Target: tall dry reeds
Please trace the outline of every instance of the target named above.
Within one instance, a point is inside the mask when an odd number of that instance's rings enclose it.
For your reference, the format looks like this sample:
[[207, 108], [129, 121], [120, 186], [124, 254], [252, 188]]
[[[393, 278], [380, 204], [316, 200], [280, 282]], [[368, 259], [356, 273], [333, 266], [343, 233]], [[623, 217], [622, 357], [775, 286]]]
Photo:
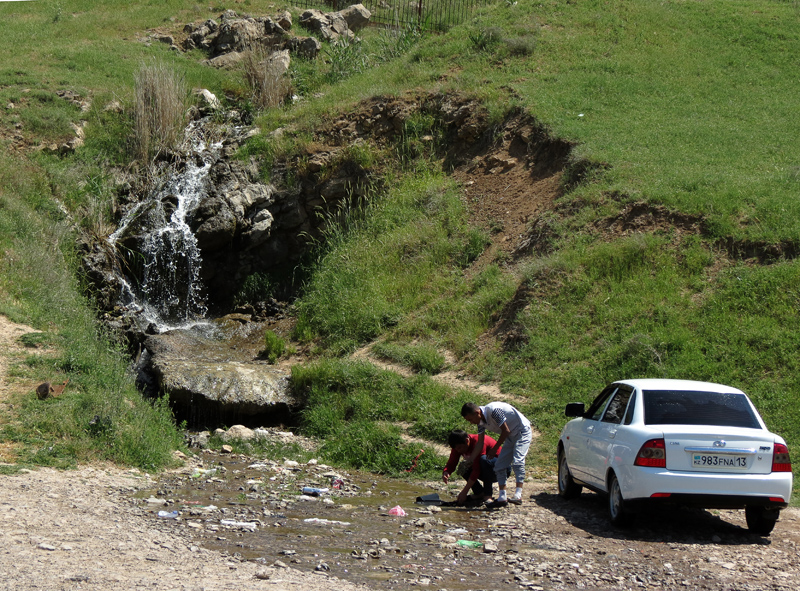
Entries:
[[260, 110], [281, 105], [286, 98], [290, 94], [291, 84], [287, 74], [289, 62], [288, 51], [273, 52], [271, 49], [259, 44], [255, 44], [246, 51], [242, 61], [244, 78], [251, 94], [251, 101], [254, 107]]
[[175, 148], [181, 139], [186, 120], [188, 90], [184, 76], [162, 63], [154, 63], [149, 65], [143, 65], [135, 76], [135, 104], [134, 108], [135, 128], [135, 141], [137, 156], [145, 160], [152, 158], [165, 151]]

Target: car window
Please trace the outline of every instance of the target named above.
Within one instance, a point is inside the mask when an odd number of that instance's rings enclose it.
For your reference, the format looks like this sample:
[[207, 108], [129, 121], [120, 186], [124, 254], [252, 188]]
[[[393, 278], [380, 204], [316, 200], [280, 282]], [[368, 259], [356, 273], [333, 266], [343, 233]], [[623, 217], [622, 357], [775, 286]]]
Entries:
[[691, 391], [648, 390], [643, 392], [645, 424], [668, 424], [725, 426], [751, 428], [761, 428], [745, 394]]
[[632, 390], [620, 388], [610, 401], [603, 416], [602, 421], [607, 423], [620, 424], [625, 415], [629, 400], [631, 396]]
[[628, 405], [628, 408], [625, 416], [624, 423], [626, 425], [630, 425], [632, 422], [634, 413], [636, 406], [636, 397], [633, 395]]
[[594, 400], [585, 415], [593, 420], [599, 420], [602, 415], [609, 398], [612, 396], [617, 389], [617, 385], [611, 385], [602, 391]]

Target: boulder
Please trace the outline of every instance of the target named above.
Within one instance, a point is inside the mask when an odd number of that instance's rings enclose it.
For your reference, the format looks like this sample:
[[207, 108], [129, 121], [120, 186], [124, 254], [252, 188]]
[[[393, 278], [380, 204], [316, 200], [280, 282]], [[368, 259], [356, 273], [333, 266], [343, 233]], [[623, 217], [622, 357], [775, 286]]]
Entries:
[[320, 41], [313, 37], [292, 37], [285, 42], [284, 47], [292, 53], [310, 59], [316, 58], [322, 48]]
[[232, 52], [221, 54], [202, 63], [220, 69], [230, 69], [238, 65], [243, 60], [245, 56], [243, 52], [230, 51]]
[[336, 41], [342, 38], [349, 40], [356, 38], [348, 27], [347, 22], [344, 18], [341, 13], [336, 12], [332, 13], [324, 13], [315, 9], [310, 9], [302, 13], [299, 20], [301, 26], [312, 32], [317, 32], [325, 41]]
[[348, 27], [351, 31], [355, 32], [361, 29], [369, 23], [371, 16], [371, 14], [369, 10], [361, 4], [355, 4], [339, 12], [346, 22]]
[[300, 405], [290, 390], [290, 373], [258, 359], [258, 351], [263, 341], [265, 325], [258, 323], [245, 323], [224, 317], [205, 327], [175, 330], [148, 337], [144, 343], [146, 358], [139, 371], [152, 375], [154, 389], [166, 393], [177, 419], [186, 420], [190, 427], [215, 427], [222, 424], [261, 425], [288, 422], [293, 411]]
[[195, 89], [194, 94], [198, 99], [200, 110], [202, 114], [206, 114], [209, 112], [219, 111], [222, 107], [221, 103], [217, 97], [207, 89]]
[[225, 199], [218, 197], [211, 197], [202, 201], [195, 211], [192, 227], [199, 247], [202, 252], [212, 251], [231, 244], [235, 235], [237, 227], [237, 219]]
[[224, 19], [212, 44], [212, 54], [216, 56], [232, 52], [241, 52], [253, 47], [264, 34], [264, 28], [262, 24], [253, 19]]

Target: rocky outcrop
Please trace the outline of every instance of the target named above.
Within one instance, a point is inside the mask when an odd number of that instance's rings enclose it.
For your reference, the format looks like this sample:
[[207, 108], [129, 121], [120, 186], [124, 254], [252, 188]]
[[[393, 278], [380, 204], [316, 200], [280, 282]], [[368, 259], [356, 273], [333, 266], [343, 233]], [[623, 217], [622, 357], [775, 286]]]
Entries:
[[306, 10], [299, 18], [300, 25], [307, 29], [320, 35], [325, 41], [336, 41], [340, 39], [353, 40], [357, 31], [367, 25], [371, 16], [371, 12], [361, 4], [357, 4], [337, 12], [325, 13], [315, 9]]
[[264, 330], [260, 323], [242, 323], [240, 317], [232, 316], [219, 319], [207, 325], [187, 330], [175, 330], [147, 337], [139, 365], [140, 382], [153, 391], [166, 393], [177, 419], [186, 421], [192, 427], [214, 428], [221, 425], [238, 423], [249, 425], [288, 423], [298, 404], [292, 395], [289, 383], [290, 374], [259, 358], [259, 350]]
[[189, 23], [184, 28], [184, 32], [188, 35], [181, 45], [186, 50], [198, 48], [208, 52], [211, 58], [234, 52], [240, 53], [248, 50], [257, 45], [272, 47], [280, 46], [289, 35], [292, 25], [291, 13], [286, 12], [274, 17], [242, 17], [234, 11], [228, 10], [220, 16], [219, 23], [212, 18], [202, 23]]
[[[381, 190], [373, 173], [351, 157], [350, 146], [366, 141], [382, 144], [393, 141], [403, 133], [405, 122], [419, 112], [431, 113], [441, 123], [442, 145], [447, 147], [446, 161], [453, 166], [469, 155], [469, 148], [486, 129], [486, 117], [474, 103], [459, 97], [431, 95], [419, 97], [377, 97], [366, 102], [354, 112], [323, 124], [312, 147], [286, 160], [276, 160], [269, 172], [270, 182], [265, 182], [258, 160], [234, 158], [240, 146], [259, 130], [244, 130], [239, 126], [209, 129], [204, 134], [210, 137], [222, 137], [218, 150], [211, 159], [203, 188], [205, 195], [188, 219], [202, 257], [201, 277], [210, 311], [229, 311], [232, 298], [251, 274], [269, 273], [296, 265], [306, 253], [309, 244], [323, 236], [323, 230], [345, 203], [353, 203], [366, 198], [370, 190]], [[119, 199], [121, 215], [135, 207], [140, 208], [137, 218], [130, 221], [118, 239], [116, 252], [105, 243], [88, 241], [83, 244], [85, 274], [101, 309], [113, 315], [125, 291], [117, 276], [121, 268], [130, 275], [129, 283], [135, 286], [143, 257], [137, 254], [151, 218], [163, 219], [176, 208], [174, 197], [168, 191], [147, 205], [148, 195], [158, 191], [158, 181], [155, 187], [125, 183]], [[171, 162], [163, 163], [162, 177], [170, 170], [179, 170], [198, 155], [174, 154]], [[127, 331], [139, 322], [126, 322], [119, 327]], [[151, 209], [159, 209], [164, 212], [153, 217]], [[126, 258], [122, 263], [114, 260], [114, 256]], [[139, 329], [147, 332], [152, 330], [145, 325]], [[208, 119], [207, 125], [219, 125]], [[128, 340], [138, 346], [136, 339]]]
[[[321, 42], [314, 36], [297, 36], [292, 33], [292, 17], [288, 11], [273, 17], [253, 17], [240, 15], [234, 11], [228, 10], [220, 16], [219, 22], [212, 19], [199, 23], [187, 24], [184, 28], [185, 38], [181, 45], [184, 50], [200, 49], [208, 53], [207, 65], [219, 68], [231, 68], [236, 66], [244, 59], [247, 52], [257, 48], [268, 52], [285, 50], [307, 58], [316, 58], [321, 48]], [[326, 13], [316, 10], [310, 10], [303, 13], [299, 22], [304, 28], [317, 34], [324, 40], [333, 41], [340, 39], [355, 39], [355, 32], [368, 24], [371, 14], [363, 5], [357, 4], [337, 12]]]

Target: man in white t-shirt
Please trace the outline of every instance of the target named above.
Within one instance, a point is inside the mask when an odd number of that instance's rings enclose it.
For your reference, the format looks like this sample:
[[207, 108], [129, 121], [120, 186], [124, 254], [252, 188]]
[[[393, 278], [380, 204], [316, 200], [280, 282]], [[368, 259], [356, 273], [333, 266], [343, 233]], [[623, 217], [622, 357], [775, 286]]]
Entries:
[[[472, 403], [465, 403], [460, 413], [464, 419], [478, 427], [478, 440], [475, 450], [480, 451], [483, 447], [485, 430], [500, 434], [495, 446], [486, 450], [488, 460], [497, 455], [498, 450], [502, 449], [495, 464], [499, 493], [497, 500], [490, 504], [490, 508], [507, 506], [509, 502], [518, 505], [522, 505], [522, 490], [525, 474], [525, 459], [530, 446], [532, 434], [530, 421], [514, 407], [504, 402], [493, 402], [483, 406]], [[516, 487], [515, 494], [509, 498], [506, 491], [507, 470], [510, 465], [516, 477]]]

